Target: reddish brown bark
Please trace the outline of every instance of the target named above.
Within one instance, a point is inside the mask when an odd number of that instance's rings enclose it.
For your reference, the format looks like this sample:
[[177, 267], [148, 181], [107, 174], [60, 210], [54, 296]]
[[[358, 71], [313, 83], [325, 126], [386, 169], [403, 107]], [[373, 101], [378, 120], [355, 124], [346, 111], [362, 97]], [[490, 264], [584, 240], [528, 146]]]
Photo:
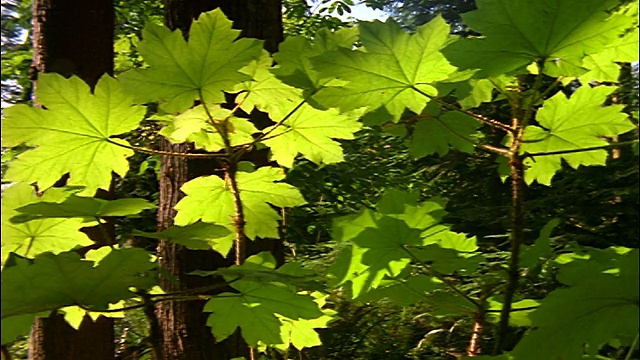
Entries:
[[[217, 344], [205, 322], [209, 315], [202, 312], [204, 302], [192, 302], [162, 302], [157, 307], [157, 314], [161, 329], [160, 339], [163, 359], [197, 360], [204, 359], [225, 360], [239, 356], [248, 356], [248, 347], [237, 334]], [[193, 0], [165, 0], [165, 24], [172, 29], [180, 29], [186, 36], [193, 20], [202, 13], [220, 7], [229, 18], [234, 21], [234, 27], [242, 30], [242, 36], [265, 39], [265, 48], [272, 52], [276, 51], [278, 43], [282, 40], [281, 0], [235, 0], [219, 1]], [[215, 284], [215, 279], [186, 275], [193, 270], [212, 270], [233, 264], [233, 259], [225, 259], [220, 255], [212, 251], [192, 251], [167, 242], [161, 242], [158, 248], [161, 266], [169, 272], [179, 283], [166, 279], [161, 280], [164, 291], [177, 291]], [[203, 175], [210, 175], [221, 168], [219, 163], [204, 160], [188, 161], [183, 158], [163, 157], [161, 163], [160, 196], [158, 218], [158, 229], [162, 230], [172, 225], [175, 212], [173, 208], [183, 195], [178, 189], [188, 180]], [[269, 250], [282, 262], [284, 258], [283, 246], [280, 241], [258, 241], [248, 247], [248, 253]], [[173, 145], [164, 140], [161, 146], [164, 151], [183, 152], [193, 150], [187, 145]], [[252, 120], [260, 127], [266, 126], [264, 114], [252, 114]], [[266, 156], [260, 154], [257, 159], [260, 165], [266, 164]]]
[[[47, 72], [55, 72], [66, 76], [77, 75], [93, 87], [104, 73], [113, 74], [113, 54], [114, 18], [113, 0], [76, 1], [72, 0], [36, 0], [33, 5], [33, 42], [34, 56], [32, 68], [32, 80], [36, 82], [38, 73]], [[53, 359], [78, 360], [82, 359], [103, 360], [113, 359], [115, 350], [113, 328], [113, 321], [103, 317], [94, 322], [85, 317], [78, 331], [68, 325], [62, 316], [55, 314], [50, 317], [36, 320], [31, 332], [29, 354], [29, 360], [46, 360]], [[91, 228], [82, 229], [97, 243], [104, 242], [101, 232]], [[108, 233], [113, 234], [113, 225], [108, 225]], [[66, 182], [66, 177], [61, 182]]]

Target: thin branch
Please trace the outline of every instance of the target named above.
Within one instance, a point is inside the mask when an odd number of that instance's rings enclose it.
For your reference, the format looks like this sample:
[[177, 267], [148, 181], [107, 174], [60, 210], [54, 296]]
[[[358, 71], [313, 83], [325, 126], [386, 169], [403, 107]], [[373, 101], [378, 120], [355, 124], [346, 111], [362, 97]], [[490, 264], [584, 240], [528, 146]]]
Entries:
[[150, 149], [131, 145], [127, 145], [114, 141], [110, 139], [106, 139], [109, 143], [125, 148], [143, 153], [155, 155], [162, 155], [175, 157], [192, 158], [205, 158], [224, 157], [228, 156], [225, 154], [209, 153], [205, 154], [185, 153], [180, 153], [158, 150]]
[[509, 133], [513, 132], [512, 128], [494, 119], [491, 119], [481, 115], [460, 108], [445, 101], [440, 98], [428, 94], [417, 88], [411, 87], [416, 91], [422, 95], [436, 101], [444, 107], [451, 110], [460, 112], [465, 114], [473, 118], [482, 123], [490, 126], [494, 128], [502, 130]]
[[621, 147], [638, 143], [639, 141], [637, 138], [636, 140], [621, 142], [612, 143], [607, 145], [598, 146], [578, 149], [563, 150], [546, 152], [532, 153], [526, 153], [522, 154], [523, 159], [526, 158], [534, 158], [540, 156], [558, 155], [583, 152], [598, 150], [603, 150], [613, 148]]
[[485, 144], [481, 144], [474, 141], [457, 132], [450, 127], [443, 121], [440, 118], [436, 117], [435, 118], [438, 122], [450, 132], [454, 135], [471, 144], [475, 147], [479, 148], [488, 152], [506, 156], [510, 155], [509, 149], [505, 148], [497, 147]]

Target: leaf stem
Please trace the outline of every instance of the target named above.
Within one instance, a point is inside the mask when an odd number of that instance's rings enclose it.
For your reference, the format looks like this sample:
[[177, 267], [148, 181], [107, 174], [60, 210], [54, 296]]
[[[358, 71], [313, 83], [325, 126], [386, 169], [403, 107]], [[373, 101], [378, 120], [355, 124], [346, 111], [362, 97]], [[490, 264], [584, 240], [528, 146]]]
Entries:
[[640, 140], [636, 139], [630, 141], [611, 143], [607, 145], [598, 146], [578, 149], [563, 150], [543, 152], [533, 153], [526, 153], [522, 154], [522, 158], [534, 158], [540, 156], [558, 155], [565, 154], [584, 152], [598, 150], [603, 150], [612, 148], [616, 148], [636, 144]]
[[420, 263], [429, 273], [429, 274], [433, 276], [444, 283], [448, 287], [456, 293], [473, 304], [480, 311], [482, 308], [481, 304], [473, 298], [468, 295], [459, 289], [442, 275], [433, 269], [427, 264], [419, 258], [408, 249], [402, 245], [402, 249], [412, 258], [416, 261]]
[[106, 139], [106, 141], [112, 144], [125, 148], [143, 153], [157, 155], [162, 155], [175, 157], [190, 158], [207, 158], [222, 157], [226, 157], [226, 154], [212, 153], [199, 154], [189, 153], [180, 153], [158, 150], [139, 147], [131, 145], [127, 145], [117, 142], [113, 141], [110, 139]]
[[505, 148], [490, 146], [492, 145], [482, 144], [474, 141], [457, 132], [454, 130], [438, 117], [434, 117], [438, 122], [450, 132], [454, 135], [471, 144], [474, 146], [487, 152], [507, 156], [510, 154], [509, 149]]
[[448, 109], [453, 111], [457, 111], [465, 114], [471, 117], [484, 124], [488, 125], [492, 127], [509, 133], [513, 132], [512, 128], [494, 119], [491, 119], [481, 115], [463, 109], [449, 103], [436, 96], [430, 95], [417, 88], [411, 87], [416, 91], [422, 95], [428, 98], [437, 102], [444, 107]]
[[624, 359], [625, 360], [631, 360], [631, 358], [635, 349], [635, 348], [638, 343], [640, 335], [640, 331], [639, 333], [637, 333], [635, 338], [632, 343], [627, 354]]
[[[235, 154], [235, 158], [238, 159], [249, 149], [250, 149], [258, 143], [265, 140], [270, 139], [266, 137], [278, 128], [278, 127], [282, 126], [285, 121], [287, 120], [307, 102], [306, 98], [297, 105], [286, 115], [279, 121], [274, 125], [267, 131], [259, 135], [251, 142], [246, 144], [240, 145], [241, 149]], [[282, 135], [281, 133], [277, 135], [270, 137], [272, 138]]]

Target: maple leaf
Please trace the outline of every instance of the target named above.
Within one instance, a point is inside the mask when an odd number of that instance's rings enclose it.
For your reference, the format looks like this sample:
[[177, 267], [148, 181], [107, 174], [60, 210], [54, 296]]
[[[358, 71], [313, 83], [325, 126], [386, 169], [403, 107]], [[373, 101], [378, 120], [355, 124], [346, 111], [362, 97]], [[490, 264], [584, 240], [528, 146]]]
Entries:
[[448, 78], [455, 70], [440, 52], [449, 39], [449, 27], [440, 16], [418, 28], [415, 34], [405, 33], [400, 26], [392, 20], [382, 23], [378, 21], [360, 24], [360, 39], [364, 49], [339, 49], [327, 52], [311, 59], [314, 69], [320, 72], [322, 76], [340, 79], [342, 83], [322, 89], [313, 98], [326, 107], [339, 107], [343, 112], [365, 107], [370, 113], [383, 106], [396, 122], [407, 108], [416, 113], [420, 113], [431, 96], [438, 95], [434, 83]]
[[235, 91], [239, 91], [236, 101], [246, 113], [250, 113], [255, 108], [261, 111], [268, 113], [271, 119], [278, 120], [283, 118], [296, 109], [299, 104], [304, 101], [302, 94], [302, 90], [292, 87], [284, 83], [269, 71], [273, 60], [270, 56], [266, 55], [240, 71], [251, 77], [251, 81], [246, 81], [236, 86]]
[[28, 204], [39, 204], [45, 201], [62, 201], [70, 195], [65, 189], [55, 188], [48, 189], [41, 198], [36, 197], [31, 186], [23, 183], [16, 183], [3, 191], [2, 200], [2, 267], [11, 252], [27, 257], [32, 257], [44, 252], [58, 253], [71, 250], [79, 246], [87, 246], [94, 243], [85, 234], [79, 231], [81, 227], [89, 225], [81, 219], [39, 219], [21, 223], [14, 223], [9, 220], [19, 214], [15, 209]]
[[313, 42], [304, 36], [287, 37], [284, 42], [280, 44], [278, 53], [274, 54], [273, 59], [279, 64], [270, 71], [285, 83], [304, 90], [307, 95], [313, 93], [323, 85], [330, 81], [331, 77], [322, 78], [319, 72], [314, 69], [311, 62], [311, 58], [322, 54], [327, 51], [341, 48], [352, 49], [358, 37], [359, 29], [356, 27], [340, 29], [336, 31], [332, 31], [326, 28], [321, 29], [315, 34]]
[[354, 133], [360, 130], [362, 126], [358, 121], [360, 113], [356, 112], [341, 114], [336, 110], [328, 110], [322, 111], [305, 104], [278, 126], [271, 127], [264, 130], [268, 137], [263, 143], [271, 148], [273, 159], [283, 166], [292, 168], [295, 157], [301, 153], [305, 158], [319, 165], [323, 163], [328, 164], [340, 162], [344, 159], [341, 145], [332, 139], [344, 139], [349, 140], [354, 139]]
[[210, 115], [219, 127], [226, 126], [227, 135], [231, 146], [251, 143], [254, 139], [251, 135], [259, 131], [248, 119], [240, 118], [233, 116], [230, 110], [217, 106], [205, 109], [201, 104], [183, 113], [172, 118], [164, 128], [159, 132], [173, 143], [182, 143], [188, 141], [194, 142], [196, 147], [204, 149], [211, 152], [216, 152], [224, 149], [224, 142], [222, 137], [211, 123]]
[[544, 72], [552, 76], [576, 76], [586, 72], [581, 66], [583, 56], [599, 52], [633, 24], [634, 18], [618, 14], [610, 15], [605, 12], [619, 3], [613, 0], [573, 0], [546, 2], [519, 0], [477, 0], [478, 10], [467, 13], [462, 15], [463, 21], [472, 29], [483, 34], [485, 38], [473, 38], [463, 39], [450, 45], [442, 51], [453, 64], [463, 69], [481, 69], [477, 76], [488, 77], [517, 71], [522, 72], [526, 66], [540, 60], [545, 60]]
[[192, 250], [206, 250], [211, 249], [215, 250], [224, 256], [227, 255], [232, 246], [235, 235], [226, 228], [218, 225], [198, 222], [185, 226], [172, 226], [165, 230], [160, 232], [146, 232], [134, 230], [133, 235], [157, 239], [167, 240], [185, 247]]
[[[337, 318], [334, 316], [338, 313], [333, 310], [329, 309], [322, 309], [323, 315], [313, 319], [292, 319], [282, 316], [278, 316], [282, 324], [279, 332], [282, 338], [283, 344], [273, 346], [276, 348], [285, 351], [292, 345], [297, 349], [301, 350], [306, 347], [310, 347], [322, 345], [321, 339], [315, 329], [322, 328], [327, 328], [329, 323]], [[321, 309], [325, 304], [327, 295], [317, 292], [310, 294]]]
[[150, 67], [146, 69], [127, 72], [120, 76], [125, 86], [136, 95], [141, 102], [160, 101], [162, 109], [170, 113], [182, 113], [193, 105], [195, 100], [199, 99], [207, 103], [224, 103], [224, 90], [232, 91], [235, 85], [248, 78], [246, 74], [242, 74], [238, 71], [263, 54], [262, 41], [244, 38], [236, 40], [241, 31], [232, 29], [232, 22], [227, 19], [221, 10], [217, 9], [203, 14], [191, 25], [188, 43], [179, 31], [171, 31], [165, 27], [149, 23], [144, 29], [138, 50]]
[[[282, 170], [271, 167], [262, 167], [253, 172], [238, 172], [236, 177], [243, 206], [246, 225], [245, 230], [247, 237], [253, 239], [257, 237], [270, 238], [278, 238], [277, 228], [280, 217], [277, 213], [269, 204], [280, 207], [287, 207], [298, 206], [306, 203], [299, 191], [291, 185], [277, 181], [283, 180], [285, 176]], [[230, 188], [223, 179], [216, 176], [206, 176], [197, 178], [186, 183], [181, 189], [187, 195], [174, 207], [178, 212], [174, 224], [182, 226], [194, 223], [199, 220], [206, 222], [219, 224], [231, 228], [235, 214], [233, 198]]]
[[[475, 136], [476, 132], [479, 127], [479, 123], [470, 116], [459, 112], [447, 112], [441, 115], [439, 111], [429, 111], [427, 117], [421, 117], [416, 124], [407, 145], [411, 154], [416, 158], [419, 158], [436, 153], [442, 156], [446, 155], [451, 147], [467, 153], [472, 153], [474, 149], [474, 145], [465, 139], [471, 139]], [[429, 108], [432, 103], [427, 106]]]
[[595, 357], [601, 347], [610, 340], [625, 338], [634, 339], [638, 330], [640, 313], [638, 303], [638, 253], [637, 248], [622, 257], [617, 274], [600, 273], [586, 277], [584, 281], [575, 286], [554, 291], [541, 301], [541, 306], [529, 315], [534, 328], [521, 340], [512, 352], [517, 359], [558, 359], [574, 360], [584, 359], [585, 343], [588, 357]]
[[[298, 294], [283, 286], [270, 283], [262, 283], [249, 280], [240, 279], [230, 284], [239, 293], [222, 293], [211, 299], [205, 304], [204, 311], [212, 313], [208, 319], [207, 324], [211, 327], [213, 335], [220, 340], [227, 338], [240, 326], [243, 338], [250, 344], [255, 346], [259, 341], [269, 345], [284, 344], [280, 334], [281, 323], [277, 315], [294, 320], [304, 319], [311, 320], [324, 316], [318, 305], [310, 295]], [[232, 269], [243, 270], [273, 270], [275, 266], [275, 261], [269, 253], [261, 253], [248, 258], [242, 266], [233, 266]]]
[[98, 262], [82, 259], [76, 252], [69, 252], [56, 255], [49, 253], [38, 254], [32, 262], [22, 260], [13, 266], [6, 266], [2, 272], [2, 318], [24, 314], [29, 314], [77, 304], [97, 308], [106, 309], [108, 304], [136, 296], [129, 290], [130, 286], [145, 289], [155, 285], [155, 279], [142, 275], [156, 267], [150, 260], [150, 254], [141, 249], [132, 248], [112, 251]]
[[[541, 126], [528, 126], [523, 137], [525, 142], [520, 149], [524, 153], [540, 153], [571, 150], [601, 146], [609, 144], [601, 137], [618, 135], [636, 128], [629, 120], [627, 115], [621, 112], [623, 105], [617, 105], [602, 107], [601, 105], [616, 88], [600, 86], [593, 89], [587, 85], [581, 87], [573, 93], [569, 99], [561, 92], [544, 102], [544, 106], [537, 111], [536, 119]], [[529, 184], [536, 180], [541, 184], [550, 185], [552, 178], [557, 171], [561, 169], [561, 160], [565, 160], [571, 167], [576, 168], [582, 165], [605, 165], [607, 157], [607, 150], [594, 150], [582, 152], [564, 154], [536, 156], [525, 160], [525, 180]]]
[[2, 122], [2, 139], [4, 146], [15, 146], [23, 143], [36, 148], [20, 155], [11, 164], [4, 179], [10, 181], [37, 182], [41, 190], [49, 188], [66, 173], [70, 173], [69, 186], [77, 185], [86, 187], [80, 194], [93, 195], [98, 188], [108, 189], [112, 178], [112, 171], [123, 177], [130, 167], [126, 158], [133, 154], [132, 150], [123, 147], [129, 144], [125, 141], [111, 137], [134, 130], [139, 124], [145, 112], [145, 108], [140, 106], [130, 106], [133, 100], [123, 92], [117, 80], [105, 75], [99, 80], [93, 94], [87, 84], [76, 76], [66, 79], [60, 75], [52, 73], [39, 76], [36, 94], [39, 103], [45, 106], [47, 110], [23, 105], [16, 105], [5, 110], [5, 118]]
[[638, 61], [639, 44], [638, 40], [639, 34], [637, 27], [625, 35], [620, 37], [610, 44], [605, 47], [602, 52], [588, 56], [583, 59], [583, 66], [590, 71], [579, 77], [581, 84], [587, 84], [592, 81], [605, 82], [616, 82], [619, 80], [620, 66], [616, 63], [625, 62], [629, 63]]
[[56, 218], [83, 218], [92, 219], [108, 217], [125, 216], [138, 214], [144, 210], [155, 209], [156, 206], [143, 199], [137, 198], [128, 198], [113, 200], [107, 200], [90, 197], [83, 197], [72, 195], [60, 202], [41, 201], [16, 208], [20, 215], [12, 217], [11, 222], [20, 222], [29, 221], [33, 219]]

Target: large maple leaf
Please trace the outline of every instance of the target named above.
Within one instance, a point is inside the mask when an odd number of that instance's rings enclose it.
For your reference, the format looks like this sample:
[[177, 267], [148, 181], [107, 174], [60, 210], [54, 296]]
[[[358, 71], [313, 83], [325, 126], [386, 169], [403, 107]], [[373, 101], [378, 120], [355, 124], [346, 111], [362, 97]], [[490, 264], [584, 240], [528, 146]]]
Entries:
[[141, 249], [132, 248], [112, 251], [97, 263], [81, 259], [79, 255], [73, 252], [57, 254], [45, 253], [38, 255], [33, 262], [21, 259], [16, 265], [5, 267], [2, 272], [2, 318], [24, 314], [30, 314], [77, 304], [104, 309], [111, 303], [136, 296], [128, 288], [133, 287], [147, 289], [154, 285], [156, 280], [143, 274], [157, 266], [151, 260], [149, 253]]
[[148, 69], [130, 71], [120, 77], [125, 85], [143, 102], [161, 101], [163, 110], [171, 113], [184, 111], [191, 107], [197, 98], [209, 103], [219, 103], [224, 102], [223, 90], [232, 91], [235, 85], [249, 77], [238, 71], [263, 54], [262, 41], [254, 39], [237, 39], [241, 31], [232, 29], [232, 22], [225, 17], [221, 10], [217, 9], [210, 12], [204, 13], [192, 24], [189, 35], [189, 41], [185, 41], [180, 31], [171, 31], [163, 26], [148, 24], [142, 35], [143, 39], [138, 46], [138, 50], [149, 65]]
[[447, 61], [440, 51], [449, 42], [449, 27], [440, 16], [418, 28], [415, 34], [407, 34], [395, 21], [364, 23], [360, 25], [360, 39], [364, 49], [339, 49], [327, 52], [311, 59], [314, 69], [324, 77], [336, 78], [341, 81], [334, 86], [329, 86], [319, 91], [314, 98], [324, 106], [338, 107], [344, 112], [365, 106], [370, 112], [382, 107], [397, 121], [406, 107], [419, 114], [431, 96], [438, 95], [434, 83], [448, 78], [455, 70]]
[[586, 72], [581, 66], [584, 55], [597, 54], [633, 24], [634, 18], [620, 14], [609, 15], [606, 11], [619, 3], [614, 0], [574, 0], [552, 1], [504, 0], [478, 0], [478, 10], [463, 14], [463, 20], [472, 29], [483, 34], [484, 38], [467, 38], [451, 44], [443, 52], [454, 65], [466, 69], [482, 69], [477, 75], [486, 76], [494, 76], [515, 71], [523, 72], [525, 67], [539, 60], [546, 61], [545, 72], [553, 76], [576, 76]]
[[9, 220], [19, 214], [15, 209], [30, 204], [39, 204], [45, 201], [62, 201], [70, 194], [59, 188], [51, 188], [40, 198], [36, 197], [31, 186], [20, 182], [4, 190], [2, 202], [2, 263], [3, 267], [10, 251], [25, 257], [32, 257], [44, 252], [58, 253], [71, 250], [78, 246], [87, 246], [94, 243], [84, 234], [78, 230], [82, 227], [88, 225], [82, 219], [72, 218], [54, 219], [50, 218], [38, 219], [21, 223], [14, 223]]
[[[524, 136], [525, 142], [520, 149], [525, 153], [541, 153], [557, 151], [577, 150], [585, 148], [607, 145], [608, 143], [603, 137], [609, 137], [618, 135], [636, 128], [629, 120], [627, 115], [621, 112], [623, 105], [618, 105], [602, 107], [601, 105], [616, 88], [610, 87], [600, 87], [592, 88], [587, 84], [574, 92], [569, 99], [562, 93], [557, 94], [545, 102], [542, 108], [537, 112], [536, 119], [540, 126], [527, 126]], [[535, 180], [542, 184], [549, 185], [553, 176], [561, 167], [561, 160], [565, 160], [573, 169], [581, 165], [605, 165], [607, 157], [607, 150], [593, 150], [581, 152], [552, 155], [542, 155], [526, 159], [525, 163], [526, 167], [525, 178], [527, 183], [531, 183]]]
[[[253, 240], [255, 237], [278, 238], [277, 221], [281, 219], [278, 214], [269, 204], [280, 207], [289, 207], [298, 206], [306, 203], [299, 191], [291, 185], [277, 181], [283, 180], [285, 175], [282, 170], [271, 167], [262, 167], [251, 173], [243, 172], [238, 172], [236, 178], [244, 211], [246, 235]], [[229, 184], [216, 175], [197, 178], [186, 183], [181, 189], [186, 195], [175, 207], [178, 212], [174, 224], [182, 226], [194, 223], [200, 220], [204, 222], [215, 223], [232, 228], [235, 214], [233, 198]]]
[[49, 188], [66, 173], [71, 173], [67, 185], [85, 186], [84, 194], [93, 195], [97, 188], [108, 189], [112, 178], [112, 171], [124, 177], [129, 167], [127, 157], [132, 155], [133, 151], [124, 147], [129, 145], [123, 140], [112, 137], [137, 128], [145, 112], [145, 108], [140, 106], [131, 106], [133, 99], [122, 90], [119, 82], [108, 76], [103, 76], [97, 84], [93, 95], [87, 84], [76, 76], [66, 79], [60, 75], [51, 73], [39, 75], [36, 95], [38, 100], [46, 109], [36, 108], [25, 105], [16, 105], [5, 110], [5, 118], [2, 122], [2, 140], [4, 146], [14, 146], [22, 143], [36, 148], [18, 156], [11, 164], [4, 179], [10, 181], [37, 182], [41, 189]]

